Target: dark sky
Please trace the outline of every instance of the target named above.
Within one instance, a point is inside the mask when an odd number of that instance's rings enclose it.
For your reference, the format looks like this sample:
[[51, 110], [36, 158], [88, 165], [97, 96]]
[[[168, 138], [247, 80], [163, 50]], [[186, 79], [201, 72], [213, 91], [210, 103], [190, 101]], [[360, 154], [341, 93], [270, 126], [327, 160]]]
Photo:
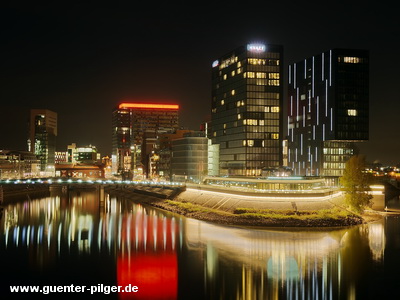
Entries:
[[0, 11], [1, 32], [0, 149], [26, 150], [26, 116], [22, 113], [31, 108], [46, 108], [58, 112], [58, 132], [57, 150], [64, 151], [67, 145], [74, 142], [80, 145], [94, 144], [104, 156], [111, 153], [111, 110], [123, 100], [168, 102], [181, 104], [180, 125], [196, 130], [209, 114], [211, 98], [211, 65], [214, 60], [241, 45], [256, 41], [283, 45], [285, 73], [288, 65], [332, 48], [347, 48], [366, 49], [370, 51], [370, 140], [359, 147], [369, 162], [379, 161], [385, 164], [400, 163], [400, 133], [398, 124], [400, 115], [400, 62], [399, 58], [400, 20], [395, 8], [382, 2], [349, 2], [273, 1], [216, 4], [198, 6], [190, 2], [175, 5], [152, 2], [144, 7], [137, 6], [135, 1], [99, 6], [98, 2], [84, 2], [77, 4], [66, 2], [41, 6], [13, 1], [17, 4], [4, 5]]

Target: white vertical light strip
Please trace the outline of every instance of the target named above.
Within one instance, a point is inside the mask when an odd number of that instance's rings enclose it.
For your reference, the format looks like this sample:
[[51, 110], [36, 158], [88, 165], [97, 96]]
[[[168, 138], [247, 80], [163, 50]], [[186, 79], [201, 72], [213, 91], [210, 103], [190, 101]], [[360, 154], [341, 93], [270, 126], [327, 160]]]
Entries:
[[311, 154], [311, 158], [310, 163], [311, 161], [310, 170], [310, 174], [312, 177], [313, 165], [313, 157]]
[[291, 95], [290, 98], [290, 114], [293, 118], [293, 95]]
[[323, 124], [323, 133], [322, 131], [323, 135], [323, 141], [325, 141], [325, 124]]
[[294, 139], [294, 128], [292, 128], [291, 140], [293, 143]]
[[305, 58], [304, 63], [304, 79], [308, 78], [307, 77], [307, 61]]
[[329, 76], [329, 86], [331, 86], [332, 80], [332, 50], [330, 50], [330, 60], [329, 65], [330, 63]]
[[309, 89], [308, 93], [309, 91], [309, 94], [308, 101], [309, 99], [308, 104], [308, 112], [311, 112], [311, 92]]
[[316, 129], [314, 124], [313, 126], [313, 139], [314, 141], [316, 137], [315, 136], [316, 130], [314, 129]]
[[310, 163], [311, 159], [311, 146], [308, 146], [308, 160]]
[[288, 163], [291, 162], [291, 150], [289, 147], [288, 152]]
[[300, 154], [303, 155], [303, 134], [301, 134], [300, 139]]
[[295, 151], [295, 162], [299, 161], [298, 160], [298, 150], [296, 146]]
[[314, 69], [315, 65], [315, 58], [313, 55], [312, 60], [312, 97], [314, 97], [315, 93], [315, 67]]
[[316, 111], [317, 117], [317, 122], [316, 122], [318, 126], [319, 124], [319, 97], [318, 95], [316, 100], [317, 104], [317, 113]]
[[303, 127], [307, 126], [306, 125], [306, 119], [305, 110], [305, 106], [303, 106]]
[[287, 131], [288, 137], [290, 134], [290, 125], [289, 127], [290, 123], [290, 118], [288, 115], [287, 120]]
[[327, 118], [328, 114], [328, 80], [326, 80], [325, 83], [326, 83], [325, 88], [325, 115]]
[[330, 108], [330, 130], [333, 131], [333, 110], [334, 109]]
[[324, 59], [324, 53], [322, 53], [322, 64], [321, 62], [322, 70], [322, 81], [326, 80], [324, 78], [324, 62], [325, 64]]
[[289, 84], [291, 84], [291, 65], [289, 65], [289, 71], [288, 69], [289, 77]]
[[296, 88], [296, 64], [295, 62], [294, 67], [293, 73], [294, 79], [293, 80], [294, 88]]
[[298, 121], [298, 118], [300, 114], [299, 111], [299, 88], [297, 88], [296, 91], [296, 102], [297, 100], [296, 109], [296, 121]]
[[317, 163], [318, 159], [318, 147], [315, 147], [315, 160]]

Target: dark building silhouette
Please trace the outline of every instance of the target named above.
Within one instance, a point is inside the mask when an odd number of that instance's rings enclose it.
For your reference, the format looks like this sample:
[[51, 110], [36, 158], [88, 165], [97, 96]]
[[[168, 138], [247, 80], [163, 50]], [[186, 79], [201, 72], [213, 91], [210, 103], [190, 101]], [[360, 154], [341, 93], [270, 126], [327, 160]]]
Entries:
[[28, 145], [28, 150], [36, 155], [40, 162], [40, 171], [45, 173], [41, 175], [54, 175], [55, 154], [56, 148], [57, 126], [57, 113], [46, 109], [31, 109], [30, 114]]
[[341, 176], [347, 160], [356, 153], [356, 143], [368, 140], [369, 136], [369, 52], [365, 50], [347, 49], [333, 49], [308, 58], [289, 66], [288, 75], [289, 79], [288, 86], [288, 166], [293, 169], [294, 175], [323, 176]]

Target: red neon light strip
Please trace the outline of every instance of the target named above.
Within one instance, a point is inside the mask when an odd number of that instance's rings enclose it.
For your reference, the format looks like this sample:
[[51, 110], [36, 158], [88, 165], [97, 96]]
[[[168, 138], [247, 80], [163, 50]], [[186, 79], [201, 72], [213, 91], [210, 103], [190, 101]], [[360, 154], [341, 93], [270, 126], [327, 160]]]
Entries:
[[133, 108], [152, 109], [179, 109], [179, 105], [173, 104], [157, 104], [139, 103], [121, 103], [119, 106], [120, 109]]

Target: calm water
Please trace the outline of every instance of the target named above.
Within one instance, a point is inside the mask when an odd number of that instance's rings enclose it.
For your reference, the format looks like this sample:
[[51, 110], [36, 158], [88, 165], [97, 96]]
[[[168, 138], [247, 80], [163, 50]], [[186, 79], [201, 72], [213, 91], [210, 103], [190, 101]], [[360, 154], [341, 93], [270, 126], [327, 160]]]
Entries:
[[[4, 208], [0, 221], [0, 239], [1, 299], [22, 299], [24, 295], [30, 298], [57, 299], [63, 296], [82, 299], [393, 299], [392, 293], [400, 294], [400, 219], [396, 216], [391, 216], [372, 224], [336, 230], [287, 230], [255, 229], [221, 226], [186, 218], [137, 204], [131, 200], [107, 195], [101, 200], [95, 192], [82, 190], [35, 199], [24, 199]], [[64, 286], [79, 285], [98, 290], [91, 295], [89, 290], [78, 292], [42, 294], [9, 294], [10, 285]], [[139, 287], [138, 293], [106, 293], [108, 287], [120, 285], [124, 287], [130, 284]]]

